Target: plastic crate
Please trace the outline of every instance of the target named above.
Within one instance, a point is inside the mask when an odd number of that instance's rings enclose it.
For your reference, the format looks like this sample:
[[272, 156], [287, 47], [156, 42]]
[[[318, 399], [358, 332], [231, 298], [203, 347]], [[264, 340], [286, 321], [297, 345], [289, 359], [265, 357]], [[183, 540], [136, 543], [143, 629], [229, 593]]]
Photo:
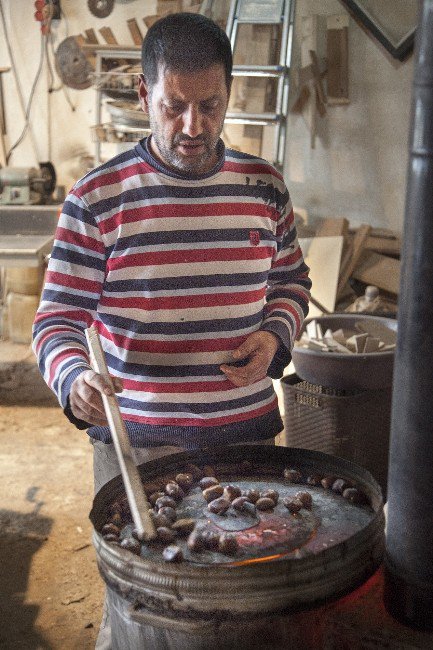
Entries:
[[281, 382], [284, 404], [285, 445], [320, 451], [348, 459], [370, 471], [386, 493], [391, 410], [391, 388], [370, 391], [346, 390], [335, 389], [313, 384], [302, 380], [295, 374], [281, 378]]

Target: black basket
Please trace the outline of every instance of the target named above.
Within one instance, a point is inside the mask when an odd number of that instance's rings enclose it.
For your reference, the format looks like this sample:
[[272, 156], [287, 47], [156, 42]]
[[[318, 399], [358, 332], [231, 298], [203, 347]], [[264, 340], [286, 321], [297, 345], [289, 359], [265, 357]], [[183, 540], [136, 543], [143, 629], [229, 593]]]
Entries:
[[319, 451], [344, 458], [354, 462], [370, 471], [386, 493], [391, 409], [391, 388], [368, 391], [334, 389], [303, 381], [295, 374], [281, 378], [281, 383], [284, 400], [285, 445]]

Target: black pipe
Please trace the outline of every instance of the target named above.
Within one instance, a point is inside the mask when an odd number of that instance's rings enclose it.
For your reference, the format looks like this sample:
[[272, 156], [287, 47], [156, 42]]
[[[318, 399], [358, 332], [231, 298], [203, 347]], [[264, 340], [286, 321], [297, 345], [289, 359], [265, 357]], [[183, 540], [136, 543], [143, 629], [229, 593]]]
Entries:
[[407, 187], [400, 290], [398, 334], [393, 385], [389, 476], [388, 481], [388, 515], [385, 566], [385, 584], [384, 599], [387, 610], [400, 621], [414, 627], [428, 630], [433, 629], [433, 0], [423, 0], [416, 40], [416, 53], [412, 102], [412, 123]]

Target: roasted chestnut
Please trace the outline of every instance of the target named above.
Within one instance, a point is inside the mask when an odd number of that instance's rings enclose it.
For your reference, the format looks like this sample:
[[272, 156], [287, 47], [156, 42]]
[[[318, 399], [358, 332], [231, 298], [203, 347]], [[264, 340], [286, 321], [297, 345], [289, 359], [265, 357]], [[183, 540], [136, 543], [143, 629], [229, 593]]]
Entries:
[[299, 499], [305, 509], [311, 510], [312, 506], [312, 495], [308, 492], [304, 491], [300, 491], [295, 494], [295, 499]]
[[203, 491], [203, 495], [205, 499], [208, 503], [213, 500], [222, 496], [224, 492], [224, 488], [220, 485], [219, 484], [208, 488]]
[[255, 506], [258, 510], [265, 511], [271, 510], [275, 507], [275, 503], [273, 499], [266, 497], [262, 497], [257, 500]]
[[199, 481], [199, 485], [202, 490], [204, 490], [210, 487], [212, 487], [216, 485], [219, 485], [219, 480], [212, 476], [205, 476]]
[[283, 499], [283, 503], [286, 508], [293, 514], [297, 513], [302, 509], [303, 505], [303, 504], [300, 500], [300, 499], [292, 497], [287, 497]]
[[297, 483], [301, 482], [302, 478], [301, 474], [298, 470], [294, 469], [286, 468], [283, 473], [284, 479], [288, 481], [293, 483]]
[[231, 504], [230, 500], [224, 497], [220, 497], [215, 499], [208, 503], [208, 508], [210, 512], [221, 515], [225, 513], [229, 508]]

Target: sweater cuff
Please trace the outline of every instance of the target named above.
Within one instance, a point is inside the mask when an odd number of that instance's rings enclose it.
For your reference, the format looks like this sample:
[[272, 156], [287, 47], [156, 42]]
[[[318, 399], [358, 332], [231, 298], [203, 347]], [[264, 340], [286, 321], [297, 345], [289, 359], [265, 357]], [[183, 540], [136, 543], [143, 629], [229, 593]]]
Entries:
[[90, 365], [84, 365], [84, 362], [83, 365], [79, 365], [74, 367], [67, 375], [63, 380], [60, 388], [58, 392], [58, 397], [61, 407], [65, 409], [68, 401], [71, 388], [73, 381], [81, 374], [87, 370], [91, 369]]
[[271, 362], [267, 371], [267, 375], [273, 379], [278, 379], [282, 377], [285, 369], [292, 359], [291, 352], [291, 346], [289, 350], [288, 334], [287, 327], [278, 321], [271, 321], [263, 323], [260, 330], [269, 332], [275, 335], [279, 339], [280, 344]]
[[76, 426], [80, 430], [89, 429], [92, 425], [85, 421], [75, 417], [71, 409], [69, 395], [68, 396], [66, 405], [63, 412], [70, 422]]

